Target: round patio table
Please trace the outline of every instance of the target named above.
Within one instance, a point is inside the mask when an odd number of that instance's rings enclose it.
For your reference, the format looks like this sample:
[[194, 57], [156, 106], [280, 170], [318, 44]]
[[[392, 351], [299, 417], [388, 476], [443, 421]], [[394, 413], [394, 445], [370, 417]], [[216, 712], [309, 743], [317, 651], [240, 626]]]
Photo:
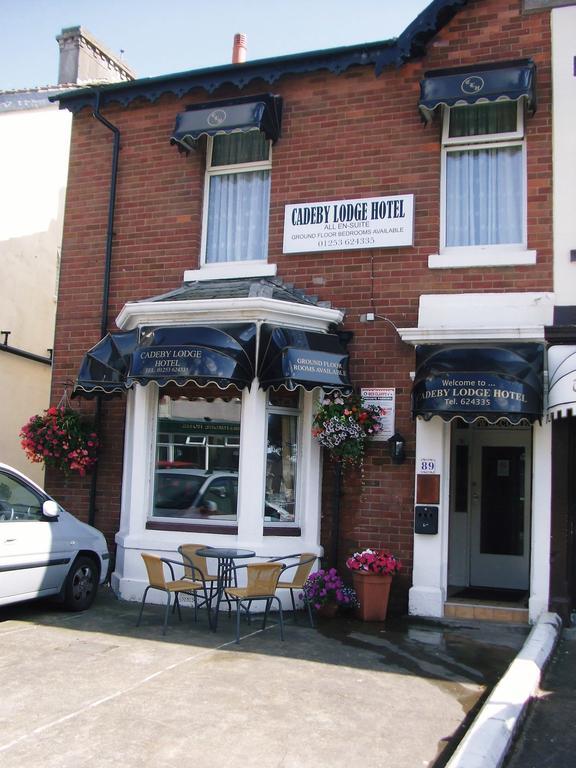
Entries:
[[218, 563], [217, 577], [218, 581], [216, 606], [212, 624], [213, 631], [217, 630], [218, 615], [223, 593], [226, 586], [231, 586], [235, 560], [250, 558], [256, 555], [255, 551], [244, 549], [224, 547], [206, 547], [197, 550], [196, 554], [201, 557], [217, 559]]

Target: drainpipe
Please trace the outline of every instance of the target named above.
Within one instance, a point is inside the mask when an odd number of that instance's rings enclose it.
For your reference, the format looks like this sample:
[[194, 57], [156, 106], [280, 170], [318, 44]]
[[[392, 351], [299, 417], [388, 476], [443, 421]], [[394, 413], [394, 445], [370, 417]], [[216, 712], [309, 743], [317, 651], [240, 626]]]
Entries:
[[9, 331], [0, 331], [0, 335], [4, 336], [4, 341], [0, 343], [0, 350], [37, 362], [52, 366], [52, 350], [48, 348], [49, 355], [45, 357], [10, 345], [8, 341], [8, 338], [11, 332]]
[[[97, 91], [93, 116], [113, 133], [113, 146], [108, 211], [108, 216], [102, 296], [100, 337], [104, 337], [107, 331], [111, 266], [113, 243], [118, 164], [120, 144], [120, 130], [100, 113], [100, 91]], [[91, 474], [91, 479], [88, 514], [88, 524], [94, 525], [96, 514], [96, 498], [98, 475], [98, 463], [96, 463]], [[95, 429], [98, 434], [100, 428], [102, 412], [102, 398], [99, 393], [96, 397], [96, 405], [94, 417]]]

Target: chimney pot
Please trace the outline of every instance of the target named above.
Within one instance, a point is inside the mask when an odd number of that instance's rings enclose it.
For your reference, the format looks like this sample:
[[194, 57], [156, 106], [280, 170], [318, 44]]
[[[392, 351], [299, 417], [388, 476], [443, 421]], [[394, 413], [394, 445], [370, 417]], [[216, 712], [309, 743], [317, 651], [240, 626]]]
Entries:
[[247, 36], [243, 33], [237, 33], [234, 37], [232, 60], [232, 64], [240, 64], [246, 62], [247, 46]]

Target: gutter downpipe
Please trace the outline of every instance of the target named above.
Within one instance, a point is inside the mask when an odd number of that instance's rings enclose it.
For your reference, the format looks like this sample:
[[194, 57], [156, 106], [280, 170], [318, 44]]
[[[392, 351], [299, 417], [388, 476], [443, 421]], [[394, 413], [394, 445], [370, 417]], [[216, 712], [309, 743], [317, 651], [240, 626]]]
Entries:
[[[120, 130], [103, 116], [100, 112], [100, 100], [101, 92], [97, 89], [94, 109], [92, 115], [114, 134], [108, 209], [108, 216], [102, 296], [100, 338], [104, 337], [107, 331], [111, 266], [113, 243], [118, 165], [120, 142]], [[91, 474], [91, 479], [88, 514], [88, 524], [94, 525], [96, 514], [96, 498], [98, 475], [98, 463], [96, 463]], [[96, 397], [96, 405], [94, 417], [95, 429], [98, 434], [100, 428], [102, 411], [102, 397], [99, 393]]]

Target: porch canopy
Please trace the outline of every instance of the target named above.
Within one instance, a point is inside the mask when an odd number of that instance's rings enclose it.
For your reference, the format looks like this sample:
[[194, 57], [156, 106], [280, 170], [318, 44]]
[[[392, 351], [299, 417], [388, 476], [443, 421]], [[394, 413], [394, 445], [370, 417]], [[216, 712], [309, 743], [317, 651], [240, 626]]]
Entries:
[[550, 345], [548, 349], [549, 388], [548, 405], [548, 415], [555, 419], [569, 416], [576, 416], [576, 345], [561, 345]]
[[213, 383], [223, 389], [233, 384], [240, 389], [250, 386], [255, 374], [256, 327], [254, 323], [213, 326], [146, 327], [125, 332], [109, 333], [84, 356], [74, 390], [75, 395], [112, 394], [128, 390], [135, 382], [146, 385], [153, 381], [160, 386], [172, 383], [182, 386], [190, 382], [203, 386]]
[[220, 101], [214, 101], [191, 106], [177, 115], [170, 142], [187, 151], [196, 148], [198, 139], [204, 135], [209, 136], [254, 130], [259, 130], [274, 143], [280, 137], [282, 108], [282, 98], [268, 93], [249, 97], [242, 97]]
[[525, 100], [529, 110], [535, 112], [535, 65], [530, 59], [503, 62], [477, 67], [464, 67], [429, 71], [425, 73], [425, 77], [420, 84], [421, 92], [419, 108], [425, 121], [431, 122], [434, 110], [441, 106], [471, 105], [480, 102], [492, 102], [502, 100]]
[[502, 421], [515, 424], [526, 422], [532, 423], [542, 418], [543, 404], [543, 380], [544, 346], [537, 343], [512, 343], [496, 346], [422, 345], [416, 346], [416, 371], [412, 394], [412, 412], [414, 417], [420, 416], [427, 420], [436, 415], [447, 421], [457, 417], [469, 423], [482, 419], [492, 424]]
[[261, 330], [258, 375], [261, 388], [266, 389], [282, 386], [292, 389], [300, 386], [309, 391], [320, 386], [326, 391], [352, 392], [352, 388], [349, 376], [349, 356], [338, 334], [315, 332], [294, 328], [280, 327], [264, 324]]

